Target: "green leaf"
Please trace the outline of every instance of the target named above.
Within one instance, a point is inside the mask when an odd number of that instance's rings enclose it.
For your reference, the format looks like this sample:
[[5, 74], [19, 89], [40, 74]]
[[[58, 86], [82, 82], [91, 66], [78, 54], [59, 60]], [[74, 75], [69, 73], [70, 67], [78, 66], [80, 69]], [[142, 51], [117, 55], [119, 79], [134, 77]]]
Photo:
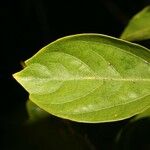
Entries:
[[136, 41], [150, 39], [150, 6], [147, 7], [142, 10], [142, 11], [137, 14], [132, 18], [127, 26], [121, 36], [121, 38], [129, 41]]
[[150, 107], [150, 51], [142, 46], [107, 36], [98, 34], [78, 34], [80, 35], [69, 36], [58, 40], [41, 49], [37, 54], [25, 62], [26, 66], [23, 70], [15, 74], [14, 77], [30, 94], [30, 99], [40, 107], [50, 113], [60, 117], [80, 122], [106, 122], [120, 120], [130, 117], [141, 112]]

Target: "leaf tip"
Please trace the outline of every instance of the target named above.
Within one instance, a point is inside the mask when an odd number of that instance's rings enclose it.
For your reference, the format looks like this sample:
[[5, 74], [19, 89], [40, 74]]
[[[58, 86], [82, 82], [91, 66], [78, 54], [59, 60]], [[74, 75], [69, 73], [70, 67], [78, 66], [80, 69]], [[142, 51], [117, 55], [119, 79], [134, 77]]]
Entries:
[[16, 80], [18, 80], [19, 76], [18, 78], [18, 73], [14, 73], [13, 75], [12, 73], [12, 77]]
[[20, 74], [19, 72], [16, 73], [12, 74], [12, 76], [15, 80], [21, 84], [20, 81], [20, 77], [21, 79]]

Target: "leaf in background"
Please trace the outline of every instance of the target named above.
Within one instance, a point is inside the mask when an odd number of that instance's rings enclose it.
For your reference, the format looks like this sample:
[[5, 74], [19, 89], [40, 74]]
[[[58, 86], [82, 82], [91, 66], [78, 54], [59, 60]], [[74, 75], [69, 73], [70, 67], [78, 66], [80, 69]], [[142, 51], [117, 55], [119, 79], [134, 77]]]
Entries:
[[148, 117], [144, 118], [143, 118], [135, 120], [131, 119], [133, 121], [130, 121], [122, 128], [117, 136], [116, 141], [116, 145], [115, 150], [149, 150], [150, 146], [150, 118], [146, 118]]
[[30, 100], [28, 100], [26, 104], [26, 106], [29, 118], [28, 117], [28, 122], [31, 122], [29, 123], [33, 122], [38, 121], [47, 117], [50, 116], [48, 112], [47, 114], [47, 112], [43, 110]]
[[15, 79], [30, 93], [30, 99], [40, 107], [46, 111], [57, 116], [80, 122], [106, 122], [119, 120], [127, 118], [139, 113], [150, 107], [150, 62], [150, 51], [144, 47], [107, 36], [98, 34], [79, 34], [81, 35], [70, 36], [60, 39], [52, 43], [45, 47], [39, 52], [31, 58], [25, 62], [27, 67], [14, 75]]
[[20, 126], [17, 126], [17, 128], [9, 129], [7, 133], [4, 137], [4, 141], [3, 143], [5, 150], [93, 150], [94, 145], [86, 138], [84, 134], [80, 134], [76, 129], [74, 129], [72, 124], [56, 118], [42, 118], [44, 119], [40, 119], [35, 122], [34, 122]]
[[136, 41], [150, 39], [150, 6], [149, 6], [145, 8], [140, 12], [133, 17], [129, 22], [127, 26], [121, 36], [121, 39], [124, 39], [130, 41]]

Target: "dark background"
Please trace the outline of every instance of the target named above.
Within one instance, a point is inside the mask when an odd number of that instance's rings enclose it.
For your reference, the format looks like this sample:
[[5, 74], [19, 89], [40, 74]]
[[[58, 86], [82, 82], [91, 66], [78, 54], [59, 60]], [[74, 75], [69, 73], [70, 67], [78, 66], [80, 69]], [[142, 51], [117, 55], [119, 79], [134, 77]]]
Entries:
[[[16, 137], [17, 132], [20, 132], [20, 127], [27, 118], [28, 117], [25, 106], [25, 103], [28, 98], [27, 92], [12, 78], [12, 74], [20, 70], [21, 68], [21, 62], [29, 58], [44, 46], [58, 38], [71, 34], [84, 33], [99, 33], [119, 37], [122, 31], [132, 16], [150, 3], [150, 0], [106, 0], [88, 1], [82, 0], [78, 1], [72, 0], [68, 1], [60, 0], [6, 0], [0, 2], [0, 31], [1, 35], [0, 64], [0, 76], [1, 96], [0, 100], [1, 112], [0, 120], [1, 126], [1, 134], [2, 138], [1, 142], [0, 149], [5, 150], [20, 149], [16, 146], [18, 142], [19, 136]], [[127, 121], [120, 121], [122, 122], [91, 125], [85, 125], [76, 123], [72, 123], [78, 131], [84, 134], [86, 133], [93, 144], [95, 149], [103, 150], [112, 149], [114, 136], [116, 133]], [[26, 143], [22, 146], [28, 148], [32, 147], [32, 142]], [[149, 40], [139, 43], [149, 47]], [[38, 149], [33, 146], [33, 149]]]

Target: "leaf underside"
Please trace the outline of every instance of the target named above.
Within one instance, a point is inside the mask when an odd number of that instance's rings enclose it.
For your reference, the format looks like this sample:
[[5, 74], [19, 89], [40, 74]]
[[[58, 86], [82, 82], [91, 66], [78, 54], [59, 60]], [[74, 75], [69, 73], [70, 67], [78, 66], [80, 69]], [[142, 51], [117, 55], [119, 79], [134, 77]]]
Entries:
[[121, 36], [121, 39], [124, 39], [130, 41], [134, 41], [145, 40], [150, 39], [150, 6], [148, 6], [145, 8], [140, 12], [133, 17], [129, 22], [127, 26]]
[[80, 35], [69, 36], [55, 41], [42, 49], [35, 55], [25, 62], [26, 66], [23, 70], [13, 75], [16, 79], [30, 94], [30, 99], [40, 107], [50, 113], [60, 117], [80, 122], [88, 122], [92, 123], [99, 122], [106, 122], [120, 120], [130, 117], [141, 112], [150, 106], [150, 51], [144, 47], [107, 36], [98, 34], [78, 34]]

